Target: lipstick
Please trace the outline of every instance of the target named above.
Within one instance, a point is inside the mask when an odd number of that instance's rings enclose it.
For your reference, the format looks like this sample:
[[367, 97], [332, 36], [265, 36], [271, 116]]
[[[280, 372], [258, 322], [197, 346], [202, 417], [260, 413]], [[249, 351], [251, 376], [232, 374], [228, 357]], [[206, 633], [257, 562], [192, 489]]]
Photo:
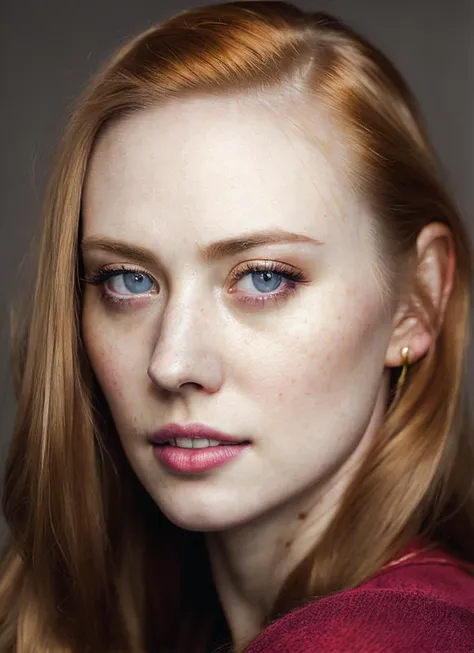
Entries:
[[155, 455], [160, 462], [170, 469], [184, 473], [200, 473], [222, 465], [236, 458], [250, 445], [249, 441], [226, 434], [201, 424], [191, 424], [185, 425], [169, 424], [152, 435], [151, 441]]

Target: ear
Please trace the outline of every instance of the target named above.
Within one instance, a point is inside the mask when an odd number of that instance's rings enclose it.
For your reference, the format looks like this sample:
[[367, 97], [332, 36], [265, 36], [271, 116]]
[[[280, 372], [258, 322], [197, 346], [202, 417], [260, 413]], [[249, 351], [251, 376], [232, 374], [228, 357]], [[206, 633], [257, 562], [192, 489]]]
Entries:
[[[411, 282], [406, 296], [399, 301], [394, 319], [394, 329], [387, 351], [385, 365], [389, 367], [396, 367], [402, 364], [401, 350], [405, 347], [409, 347], [408, 363], [412, 364], [424, 356], [435, 341], [439, 327], [442, 323], [447, 303], [453, 287], [455, 266], [455, 251], [452, 233], [448, 226], [435, 222], [424, 226], [417, 239], [416, 271], [414, 272], [416, 283]], [[425, 301], [429, 302], [428, 308]]]

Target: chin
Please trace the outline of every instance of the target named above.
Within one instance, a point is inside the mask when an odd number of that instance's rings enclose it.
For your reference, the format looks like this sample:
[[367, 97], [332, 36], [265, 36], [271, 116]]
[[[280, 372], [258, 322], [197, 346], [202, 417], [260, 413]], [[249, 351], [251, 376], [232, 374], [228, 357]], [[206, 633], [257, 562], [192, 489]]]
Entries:
[[198, 517], [195, 515], [190, 515], [176, 514], [173, 510], [173, 512], [166, 511], [161, 508], [164, 515], [176, 526], [185, 530], [199, 532], [221, 532], [229, 529], [235, 526], [237, 524], [231, 522], [227, 519], [220, 520], [214, 515], [208, 518], [202, 517]]
[[200, 532], [222, 532], [233, 528], [249, 520], [248, 516], [243, 514], [237, 509], [234, 514], [231, 507], [222, 502], [217, 501], [207, 504], [195, 501], [185, 502], [186, 505], [181, 504], [176, 500], [171, 497], [166, 500], [155, 498], [155, 502], [162, 512], [174, 525], [185, 530]]

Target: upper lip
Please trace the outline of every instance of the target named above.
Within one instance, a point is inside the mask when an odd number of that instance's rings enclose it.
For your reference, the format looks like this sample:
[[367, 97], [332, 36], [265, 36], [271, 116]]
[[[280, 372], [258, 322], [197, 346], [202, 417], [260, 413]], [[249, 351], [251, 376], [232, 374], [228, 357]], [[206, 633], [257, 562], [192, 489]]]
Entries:
[[246, 441], [245, 439], [231, 436], [210, 427], [198, 423], [183, 425], [172, 423], [161, 428], [151, 436], [151, 442], [158, 444], [166, 442], [178, 438], [202, 439], [206, 438], [212, 440], [217, 440], [222, 442], [239, 443]]

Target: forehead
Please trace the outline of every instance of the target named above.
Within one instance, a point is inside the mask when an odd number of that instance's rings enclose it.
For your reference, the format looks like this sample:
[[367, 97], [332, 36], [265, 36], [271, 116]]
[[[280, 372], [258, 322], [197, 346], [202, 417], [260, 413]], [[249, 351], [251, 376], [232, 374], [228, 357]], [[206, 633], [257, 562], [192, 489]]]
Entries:
[[348, 235], [360, 231], [362, 210], [349, 184], [345, 169], [347, 156], [332, 125], [317, 109], [299, 115], [287, 104], [273, 105], [248, 99], [226, 97], [190, 99], [139, 112], [119, 121], [106, 130], [97, 143], [89, 163], [84, 193], [85, 230], [120, 228], [125, 236], [139, 232], [143, 223], [147, 228], [188, 229], [197, 235], [205, 233], [205, 240], [224, 238], [247, 228], [260, 229], [292, 225], [311, 236], [326, 239], [341, 229]]

